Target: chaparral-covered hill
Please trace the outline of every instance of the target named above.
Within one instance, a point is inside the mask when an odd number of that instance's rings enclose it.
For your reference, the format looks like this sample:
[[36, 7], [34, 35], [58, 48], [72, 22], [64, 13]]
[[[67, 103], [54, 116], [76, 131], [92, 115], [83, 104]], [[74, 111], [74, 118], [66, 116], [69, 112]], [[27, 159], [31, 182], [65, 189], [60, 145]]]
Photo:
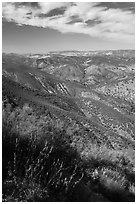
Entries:
[[[2, 80], [3, 110], [4, 149], [11, 145], [7, 146], [7, 132], [22, 141], [34, 137], [38, 146], [44, 149], [45, 142], [49, 142], [52, 147], [53, 141], [57, 141], [57, 149], [61, 149], [59, 143], [63, 144], [63, 151], [70, 150], [63, 159], [67, 160], [69, 154], [74, 150], [75, 153], [71, 160], [76, 159], [76, 165], [69, 163], [63, 165], [74, 166], [74, 171], [66, 170], [63, 178], [57, 174], [57, 179], [53, 178], [54, 182], [53, 185], [47, 185], [48, 181], [53, 177], [48, 177], [46, 182], [37, 184], [41, 186], [46, 185], [47, 191], [46, 195], [42, 192], [42, 198], [38, 197], [38, 201], [78, 201], [134, 201], [134, 179], [135, 123], [135, 50], [110, 50], [108, 51], [93, 51], [89, 52], [79, 51], [70, 51], [52, 52], [45, 54], [28, 54], [24, 55], [3, 53], [2, 60], [2, 68], [3, 76]], [[10, 162], [15, 160], [14, 156], [16, 147], [11, 150], [13, 157], [9, 156], [3, 149], [4, 173], [5, 171], [3, 185], [7, 187], [7, 180], [10, 180], [7, 167]], [[36, 201], [33, 195], [20, 194], [16, 188], [13, 198], [9, 192], [10, 198], [14, 200], [18, 193], [21, 202], [25, 196], [25, 201]], [[47, 170], [40, 170], [40, 175], [45, 175]], [[54, 189], [63, 194], [57, 196]], [[5, 189], [4, 198], [6, 200], [8, 194]], [[59, 156], [58, 150], [52, 158]], [[64, 185], [66, 185], [68, 190], [61, 190], [61, 186], [65, 189]], [[64, 184], [66, 182], [65, 178], [68, 178], [68, 183]], [[62, 161], [63, 157], [56, 158]], [[29, 170], [31, 164], [25, 169]], [[67, 169], [67, 166], [59, 168]], [[17, 165], [20, 172], [21, 167]], [[12, 146], [16, 146], [12, 141]], [[83, 191], [83, 196], [79, 193]], [[14, 166], [12, 172], [15, 172]], [[22, 183], [20, 189], [23, 189]], [[42, 162], [43, 169], [45, 168]], [[14, 183], [15, 187], [18, 184]], [[77, 165], [78, 170], [75, 169]]]

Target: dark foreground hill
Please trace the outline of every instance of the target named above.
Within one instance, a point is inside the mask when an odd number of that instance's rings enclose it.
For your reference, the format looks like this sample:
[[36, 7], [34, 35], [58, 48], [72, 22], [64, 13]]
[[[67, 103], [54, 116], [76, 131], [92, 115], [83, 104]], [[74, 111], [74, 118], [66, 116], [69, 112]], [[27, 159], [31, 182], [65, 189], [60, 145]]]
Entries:
[[118, 201], [134, 201], [134, 193], [135, 186], [134, 175], [135, 167], [134, 163], [135, 139], [134, 125], [135, 121], [134, 81], [135, 73], [134, 74], [135, 62], [134, 51], [123, 50], [119, 51], [77, 52], [54, 52], [43, 55], [31, 55], [3, 54], [3, 77], [2, 81], [3, 109], [3, 201], [89, 201], [93, 202]]

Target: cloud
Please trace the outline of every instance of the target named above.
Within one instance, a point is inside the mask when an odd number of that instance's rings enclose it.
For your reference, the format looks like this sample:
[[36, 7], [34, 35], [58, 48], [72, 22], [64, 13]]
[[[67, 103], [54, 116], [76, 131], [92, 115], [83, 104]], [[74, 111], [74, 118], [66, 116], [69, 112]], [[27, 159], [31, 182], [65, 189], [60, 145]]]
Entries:
[[63, 33], [80, 33], [88, 35], [92, 37], [102, 38], [104, 39], [129, 42], [130, 43], [134, 43], [135, 27], [135, 15], [133, 11], [134, 4], [129, 4], [123, 3], [119, 4], [111, 3], [105, 3], [77, 2], [73, 3], [67, 2], [56, 2], [48, 3], [50, 2], [33, 3], [29, 2], [21, 3], [15, 3], [7, 2], [2, 4], [3, 10], [3, 19], [10, 22], [14, 22], [19, 25], [27, 25], [41, 27], [45, 28], [49, 27]]

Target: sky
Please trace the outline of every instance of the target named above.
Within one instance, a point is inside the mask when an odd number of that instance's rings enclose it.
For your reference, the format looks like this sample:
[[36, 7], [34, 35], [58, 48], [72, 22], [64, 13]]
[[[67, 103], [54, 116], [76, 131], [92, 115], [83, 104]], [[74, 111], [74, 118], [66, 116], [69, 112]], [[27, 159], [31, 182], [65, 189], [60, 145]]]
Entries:
[[86, 51], [95, 50], [128, 49], [135, 49], [135, 6], [134, 2], [101, 2], [103, 3], [95, 2], [22, 2], [2, 2], [2, 51], [10, 53], [45, 53], [51, 51], [74, 50], [82, 50]]

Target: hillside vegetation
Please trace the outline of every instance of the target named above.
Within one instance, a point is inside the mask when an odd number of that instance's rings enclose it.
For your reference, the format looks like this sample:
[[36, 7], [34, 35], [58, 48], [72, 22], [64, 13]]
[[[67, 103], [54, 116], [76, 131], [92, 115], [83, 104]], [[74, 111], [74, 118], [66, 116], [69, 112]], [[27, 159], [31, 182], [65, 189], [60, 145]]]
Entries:
[[134, 77], [134, 51], [123, 51], [73, 52], [53, 52], [46, 55], [31, 55], [3, 54], [3, 77], [2, 81], [3, 111], [3, 121], [2, 125], [3, 137], [3, 147], [2, 151], [3, 163], [3, 201], [21, 201], [66, 202], [70, 201], [77, 202], [85, 201], [96, 202], [104, 202], [123, 201], [132, 202], [135, 198], [135, 164], [134, 157], [135, 146], [134, 142], [135, 138], [134, 122], [135, 124]]

